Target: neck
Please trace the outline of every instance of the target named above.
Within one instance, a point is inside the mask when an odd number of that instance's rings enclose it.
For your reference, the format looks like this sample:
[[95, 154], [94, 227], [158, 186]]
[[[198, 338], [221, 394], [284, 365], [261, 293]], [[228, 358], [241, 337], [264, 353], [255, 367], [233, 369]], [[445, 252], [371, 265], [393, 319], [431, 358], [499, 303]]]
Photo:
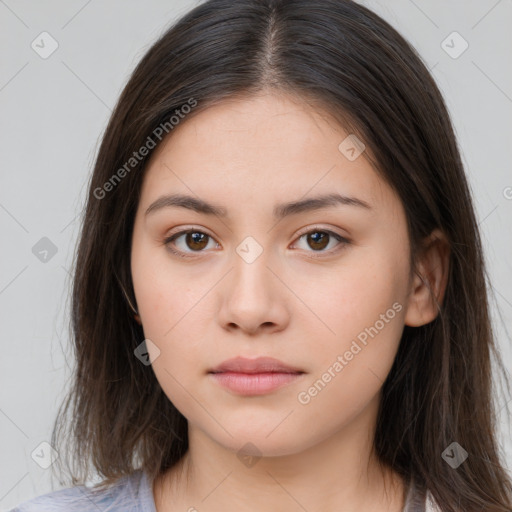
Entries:
[[198, 510], [212, 512], [231, 510], [250, 512], [262, 510], [333, 511], [355, 512], [360, 510], [402, 512], [405, 500], [405, 486], [401, 478], [393, 471], [380, 465], [371, 446], [375, 431], [367, 428], [376, 412], [375, 408], [369, 407], [357, 418], [344, 428], [331, 436], [300, 451], [286, 455], [241, 459], [235, 451], [227, 449], [200, 430], [189, 426], [189, 449], [183, 458], [165, 474], [155, 480], [154, 487], [155, 502], [158, 512], [168, 512], [176, 510]]

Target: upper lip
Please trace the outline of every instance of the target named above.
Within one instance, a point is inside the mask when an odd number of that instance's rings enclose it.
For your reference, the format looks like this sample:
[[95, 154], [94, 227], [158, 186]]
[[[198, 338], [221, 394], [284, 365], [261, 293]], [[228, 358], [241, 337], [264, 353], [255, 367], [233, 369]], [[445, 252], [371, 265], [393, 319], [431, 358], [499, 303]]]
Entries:
[[301, 369], [288, 365], [277, 359], [269, 357], [260, 357], [253, 359], [249, 359], [241, 357], [237, 357], [225, 361], [208, 372], [211, 373], [235, 372], [251, 374], [275, 372], [276, 373], [304, 373]]

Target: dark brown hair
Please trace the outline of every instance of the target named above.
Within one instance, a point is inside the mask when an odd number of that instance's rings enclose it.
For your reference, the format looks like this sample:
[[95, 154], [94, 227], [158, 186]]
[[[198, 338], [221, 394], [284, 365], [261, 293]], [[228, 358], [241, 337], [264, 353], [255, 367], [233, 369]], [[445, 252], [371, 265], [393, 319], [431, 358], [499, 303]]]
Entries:
[[[133, 224], [149, 154], [131, 162], [134, 153], [150, 141], [157, 147], [161, 125], [172, 136], [171, 116], [191, 111], [178, 122], [186, 123], [188, 118], [223, 100], [244, 97], [269, 89], [292, 95], [334, 119], [366, 144], [365, 157], [400, 196], [406, 212], [413, 271], [422, 242], [436, 227], [442, 230], [450, 244], [450, 261], [447, 288], [435, 320], [421, 327], [405, 326], [395, 362], [383, 386], [374, 447], [381, 462], [430, 491], [443, 512], [510, 512], [512, 505], [512, 485], [499, 459], [491, 357], [503, 369], [489, 317], [487, 275], [474, 207], [447, 108], [434, 81], [419, 55], [393, 27], [367, 8], [347, 0], [210, 0], [195, 7], [161, 36], [140, 61], [123, 90], [102, 139], [93, 171], [74, 266], [71, 315], [72, 343], [76, 364], [72, 385], [55, 422], [52, 441], [68, 464], [71, 484], [85, 483], [93, 466], [106, 486], [142, 467], [153, 478], [176, 464], [188, 449], [187, 420], [164, 394], [152, 369], [134, 357], [134, 350], [144, 339], [143, 329], [135, 320], [122, 289], [136, 305], [131, 279], [130, 253]], [[470, 455], [456, 470], [443, 460], [442, 452], [453, 442], [458, 442]]]

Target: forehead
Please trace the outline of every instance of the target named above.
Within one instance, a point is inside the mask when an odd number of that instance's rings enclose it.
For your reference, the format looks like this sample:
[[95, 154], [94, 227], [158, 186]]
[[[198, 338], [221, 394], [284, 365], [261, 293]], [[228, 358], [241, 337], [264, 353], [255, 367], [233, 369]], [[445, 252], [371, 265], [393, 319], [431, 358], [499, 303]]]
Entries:
[[225, 204], [257, 202], [261, 206], [267, 197], [272, 205], [285, 199], [295, 200], [301, 197], [334, 192], [357, 197], [376, 206], [396, 199], [392, 190], [377, 174], [363, 153], [355, 159], [349, 159], [344, 151], [346, 144], [350, 145], [352, 135], [341, 126], [308, 104], [283, 95], [262, 94], [250, 98], [224, 101], [181, 121], [160, 145], [152, 156], [144, 178], [141, 201], [146, 203], [163, 193], [178, 192], [196, 195], [204, 199], [213, 198]]

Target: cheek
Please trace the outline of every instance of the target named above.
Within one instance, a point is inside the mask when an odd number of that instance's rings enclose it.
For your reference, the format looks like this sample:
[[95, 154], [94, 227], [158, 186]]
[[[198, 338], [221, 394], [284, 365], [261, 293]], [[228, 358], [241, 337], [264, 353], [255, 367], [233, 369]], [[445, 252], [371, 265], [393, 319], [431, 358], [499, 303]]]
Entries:
[[143, 322], [144, 337], [154, 343], [154, 357], [149, 349], [153, 370], [163, 390], [178, 408], [181, 403], [185, 404], [191, 399], [184, 389], [190, 388], [191, 379], [196, 378], [200, 371], [207, 370], [201, 366], [205, 349], [206, 339], [200, 318], [208, 314], [206, 300], [201, 300], [209, 286], [203, 282], [194, 284], [184, 272], [174, 272], [164, 258], [141, 258], [135, 250], [132, 256], [132, 275], [138, 309]]
[[[319, 432], [318, 419], [322, 420], [322, 433], [334, 432], [353, 421], [372, 403], [377, 406], [382, 386], [387, 377], [395, 359], [403, 328], [403, 309], [399, 301], [393, 302], [389, 288], [383, 284], [381, 289], [374, 286], [369, 288], [371, 294], [363, 293], [348, 301], [346, 308], [338, 307], [329, 320], [337, 336], [317, 337], [317, 343], [314, 350], [309, 346], [309, 354], [313, 370], [306, 382], [298, 390], [294, 401], [299, 408], [297, 416], [300, 420], [301, 429], [312, 433]], [[336, 296], [339, 302], [345, 300], [346, 296], [340, 293]]]
[[181, 361], [185, 364], [194, 362], [193, 354], [203, 351], [207, 342], [205, 335], [205, 323], [211, 313], [211, 309], [203, 298], [205, 291], [201, 286], [197, 289], [181, 287], [178, 279], [166, 281], [163, 277], [159, 282], [141, 289], [141, 303], [139, 308], [143, 322], [144, 335], [155, 342], [158, 346], [165, 358], [170, 360], [170, 354], [180, 354]]
[[[362, 255], [358, 254], [354, 261], [345, 260], [343, 265], [333, 269], [326, 269], [316, 274], [310, 272], [307, 279], [301, 279], [294, 290], [311, 309], [307, 318], [311, 318], [312, 310], [329, 329], [329, 337], [334, 339], [345, 338], [349, 336], [355, 336], [366, 327], [370, 327], [396, 302], [402, 304], [404, 295], [404, 280], [402, 276], [402, 270], [396, 268], [392, 261], [372, 254]], [[391, 314], [397, 313], [394, 309]]]
[[151, 340], [157, 348], [158, 358], [151, 357], [152, 368], [159, 383], [167, 397], [184, 416], [188, 417], [194, 414], [195, 402], [190, 398], [197, 396], [196, 385], [207, 368], [204, 363], [208, 342], [205, 332], [204, 324], [200, 319], [206, 316], [205, 302], [200, 300], [204, 292], [200, 293], [191, 288], [183, 287], [179, 278], [169, 280], [163, 277], [154, 283], [149, 280], [140, 287], [141, 313], [145, 338]]
[[406, 271], [400, 259], [391, 253], [368, 251], [367, 255], [359, 255], [357, 260], [337, 270], [334, 278], [326, 281], [323, 287], [308, 295], [308, 303], [331, 331], [319, 337], [322, 341], [316, 345], [314, 355], [316, 362], [315, 374], [311, 380], [320, 379], [319, 389], [325, 384], [324, 400], [350, 404], [354, 401], [369, 399], [383, 383], [390, 370], [397, 352], [403, 328], [405, 311]]
[[197, 307], [201, 305], [201, 299], [208, 287], [208, 283], [202, 282], [194, 282], [194, 277], [187, 272], [180, 271], [179, 267], [170, 262], [164, 248], [149, 248], [143, 259], [136, 249], [132, 255], [132, 276], [138, 309], [143, 321], [144, 332], [147, 337], [153, 337], [164, 342], [174, 336], [174, 332], [182, 327], [183, 323], [187, 323], [188, 317], [197, 313]]

